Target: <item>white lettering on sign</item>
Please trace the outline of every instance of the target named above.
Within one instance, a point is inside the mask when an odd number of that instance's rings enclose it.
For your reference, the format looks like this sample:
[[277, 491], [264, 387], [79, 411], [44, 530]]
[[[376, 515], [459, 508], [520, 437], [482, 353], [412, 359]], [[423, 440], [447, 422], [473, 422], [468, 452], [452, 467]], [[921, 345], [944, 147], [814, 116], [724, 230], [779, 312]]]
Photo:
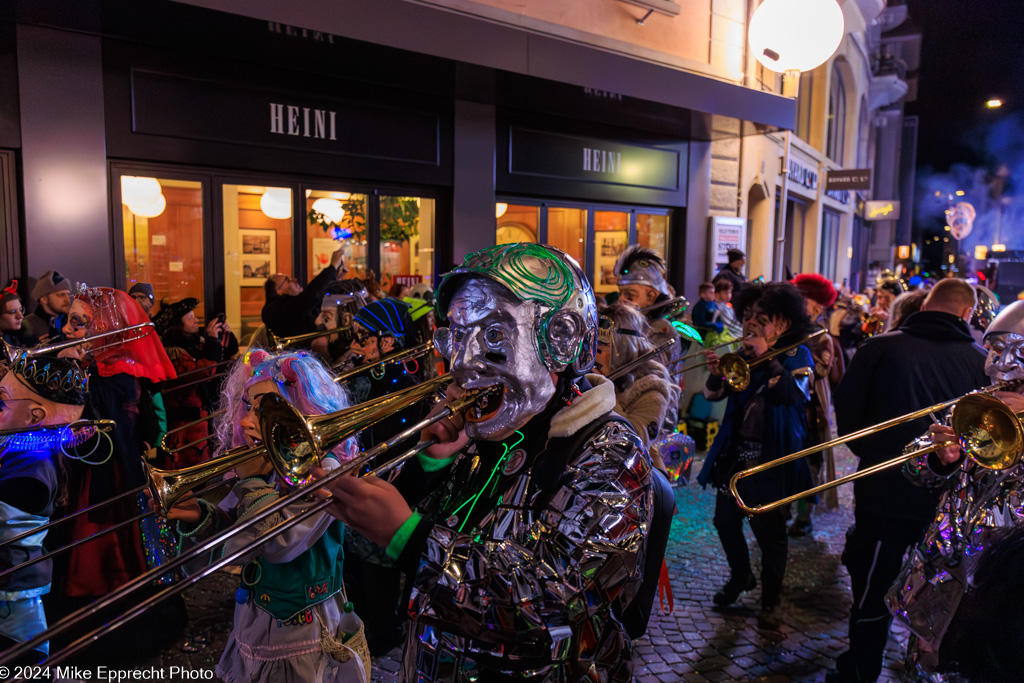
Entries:
[[331, 44], [335, 42], [332, 34], [300, 28], [272, 21], [268, 23], [268, 30], [272, 33], [279, 34], [302, 39]]
[[590, 96], [621, 101], [623, 97], [622, 94], [614, 92], [584, 87], [584, 94]]
[[621, 153], [589, 148], [583, 148], [583, 170], [591, 172], [600, 173], [615, 174], [619, 172], [621, 165]]
[[317, 109], [270, 102], [270, 133], [275, 134], [308, 137], [319, 139], [336, 140], [336, 112], [331, 110]]

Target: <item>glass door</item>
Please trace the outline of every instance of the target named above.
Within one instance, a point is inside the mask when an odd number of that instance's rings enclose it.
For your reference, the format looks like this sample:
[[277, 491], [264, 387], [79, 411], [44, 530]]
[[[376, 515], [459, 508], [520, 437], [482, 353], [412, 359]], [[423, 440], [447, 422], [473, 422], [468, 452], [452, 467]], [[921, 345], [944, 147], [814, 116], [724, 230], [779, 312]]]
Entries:
[[433, 198], [404, 196], [381, 195], [379, 208], [380, 264], [380, 284], [385, 294], [397, 298], [403, 298], [409, 294], [409, 289], [417, 284], [426, 283], [433, 289], [435, 216], [435, 202]]
[[617, 279], [614, 273], [614, 266], [618, 257], [630, 244], [629, 233], [631, 213], [627, 211], [594, 210], [594, 264], [591, 276], [596, 294], [602, 294], [616, 290]]

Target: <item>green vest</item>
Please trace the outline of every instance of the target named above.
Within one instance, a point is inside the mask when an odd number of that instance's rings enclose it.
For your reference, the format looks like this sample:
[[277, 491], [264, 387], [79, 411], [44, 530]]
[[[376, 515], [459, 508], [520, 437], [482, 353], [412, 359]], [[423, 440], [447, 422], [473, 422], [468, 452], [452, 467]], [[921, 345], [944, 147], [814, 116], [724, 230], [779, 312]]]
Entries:
[[343, 588], [344, 524], [335, 520], [312, 547], [290, 562], [278, 564], [267, 562], [261, 557], [255, 559], [243, 569], [242, 577], [258, 576], [256, 583], [249, 586], [254, 604], [279, 620], [287, 621], [311, 607], [330, 598]]

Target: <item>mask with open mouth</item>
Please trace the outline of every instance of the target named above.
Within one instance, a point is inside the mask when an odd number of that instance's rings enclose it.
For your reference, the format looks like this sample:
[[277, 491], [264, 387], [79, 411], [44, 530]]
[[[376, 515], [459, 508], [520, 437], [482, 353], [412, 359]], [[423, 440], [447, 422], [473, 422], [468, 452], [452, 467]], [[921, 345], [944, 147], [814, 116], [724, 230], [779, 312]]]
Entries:
[[1012, 333], [996, 333], [987, 335], [985, 341], [988, 348], [988, 354], [985, 364], [985, 374], [995, 382], [1009, 381], [1024, 384], [1024, 335]]
[[555, 394], [555, 381], [535, 349], [536, 304], [521, 301], [506, 288], [491, 279], [471, 276], [460, 283], [449, 303], [451, 371], [460, 387], [468, 389], [494, 388], [467, 413], [466, 433], [471, 439], [500, 440], [520, 428], [545, 408]]

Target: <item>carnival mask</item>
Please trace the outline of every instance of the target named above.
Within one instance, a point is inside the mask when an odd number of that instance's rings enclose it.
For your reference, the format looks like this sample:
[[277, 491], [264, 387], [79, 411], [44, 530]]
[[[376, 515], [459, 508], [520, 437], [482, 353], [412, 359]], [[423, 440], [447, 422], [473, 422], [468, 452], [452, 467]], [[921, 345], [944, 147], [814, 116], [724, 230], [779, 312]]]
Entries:
[[552, 375], [537, 352], [536, 339], [536, 304], [519, 300], [507, 288], [488, 278], [470, 277], [460, 283], [449, 303], [448, 312], [450, 327], [443, 333], [439, 328], [438, 343], [443, 352], [450, 351], [452, 375], [459, 386], [465, 389], [500, 387], [502, 391], [493, 393], [468, 411], [466, 418], [466, 433], [471, 439], [500, 440], [521, 427], [546, 407], [556, 392]]
[[988, 353], [985, 364], [985, 374], [994, 381], [1024, 381], [1024, 335], [1013, 333], [994, 333], [988, 335], [985, 340]]

